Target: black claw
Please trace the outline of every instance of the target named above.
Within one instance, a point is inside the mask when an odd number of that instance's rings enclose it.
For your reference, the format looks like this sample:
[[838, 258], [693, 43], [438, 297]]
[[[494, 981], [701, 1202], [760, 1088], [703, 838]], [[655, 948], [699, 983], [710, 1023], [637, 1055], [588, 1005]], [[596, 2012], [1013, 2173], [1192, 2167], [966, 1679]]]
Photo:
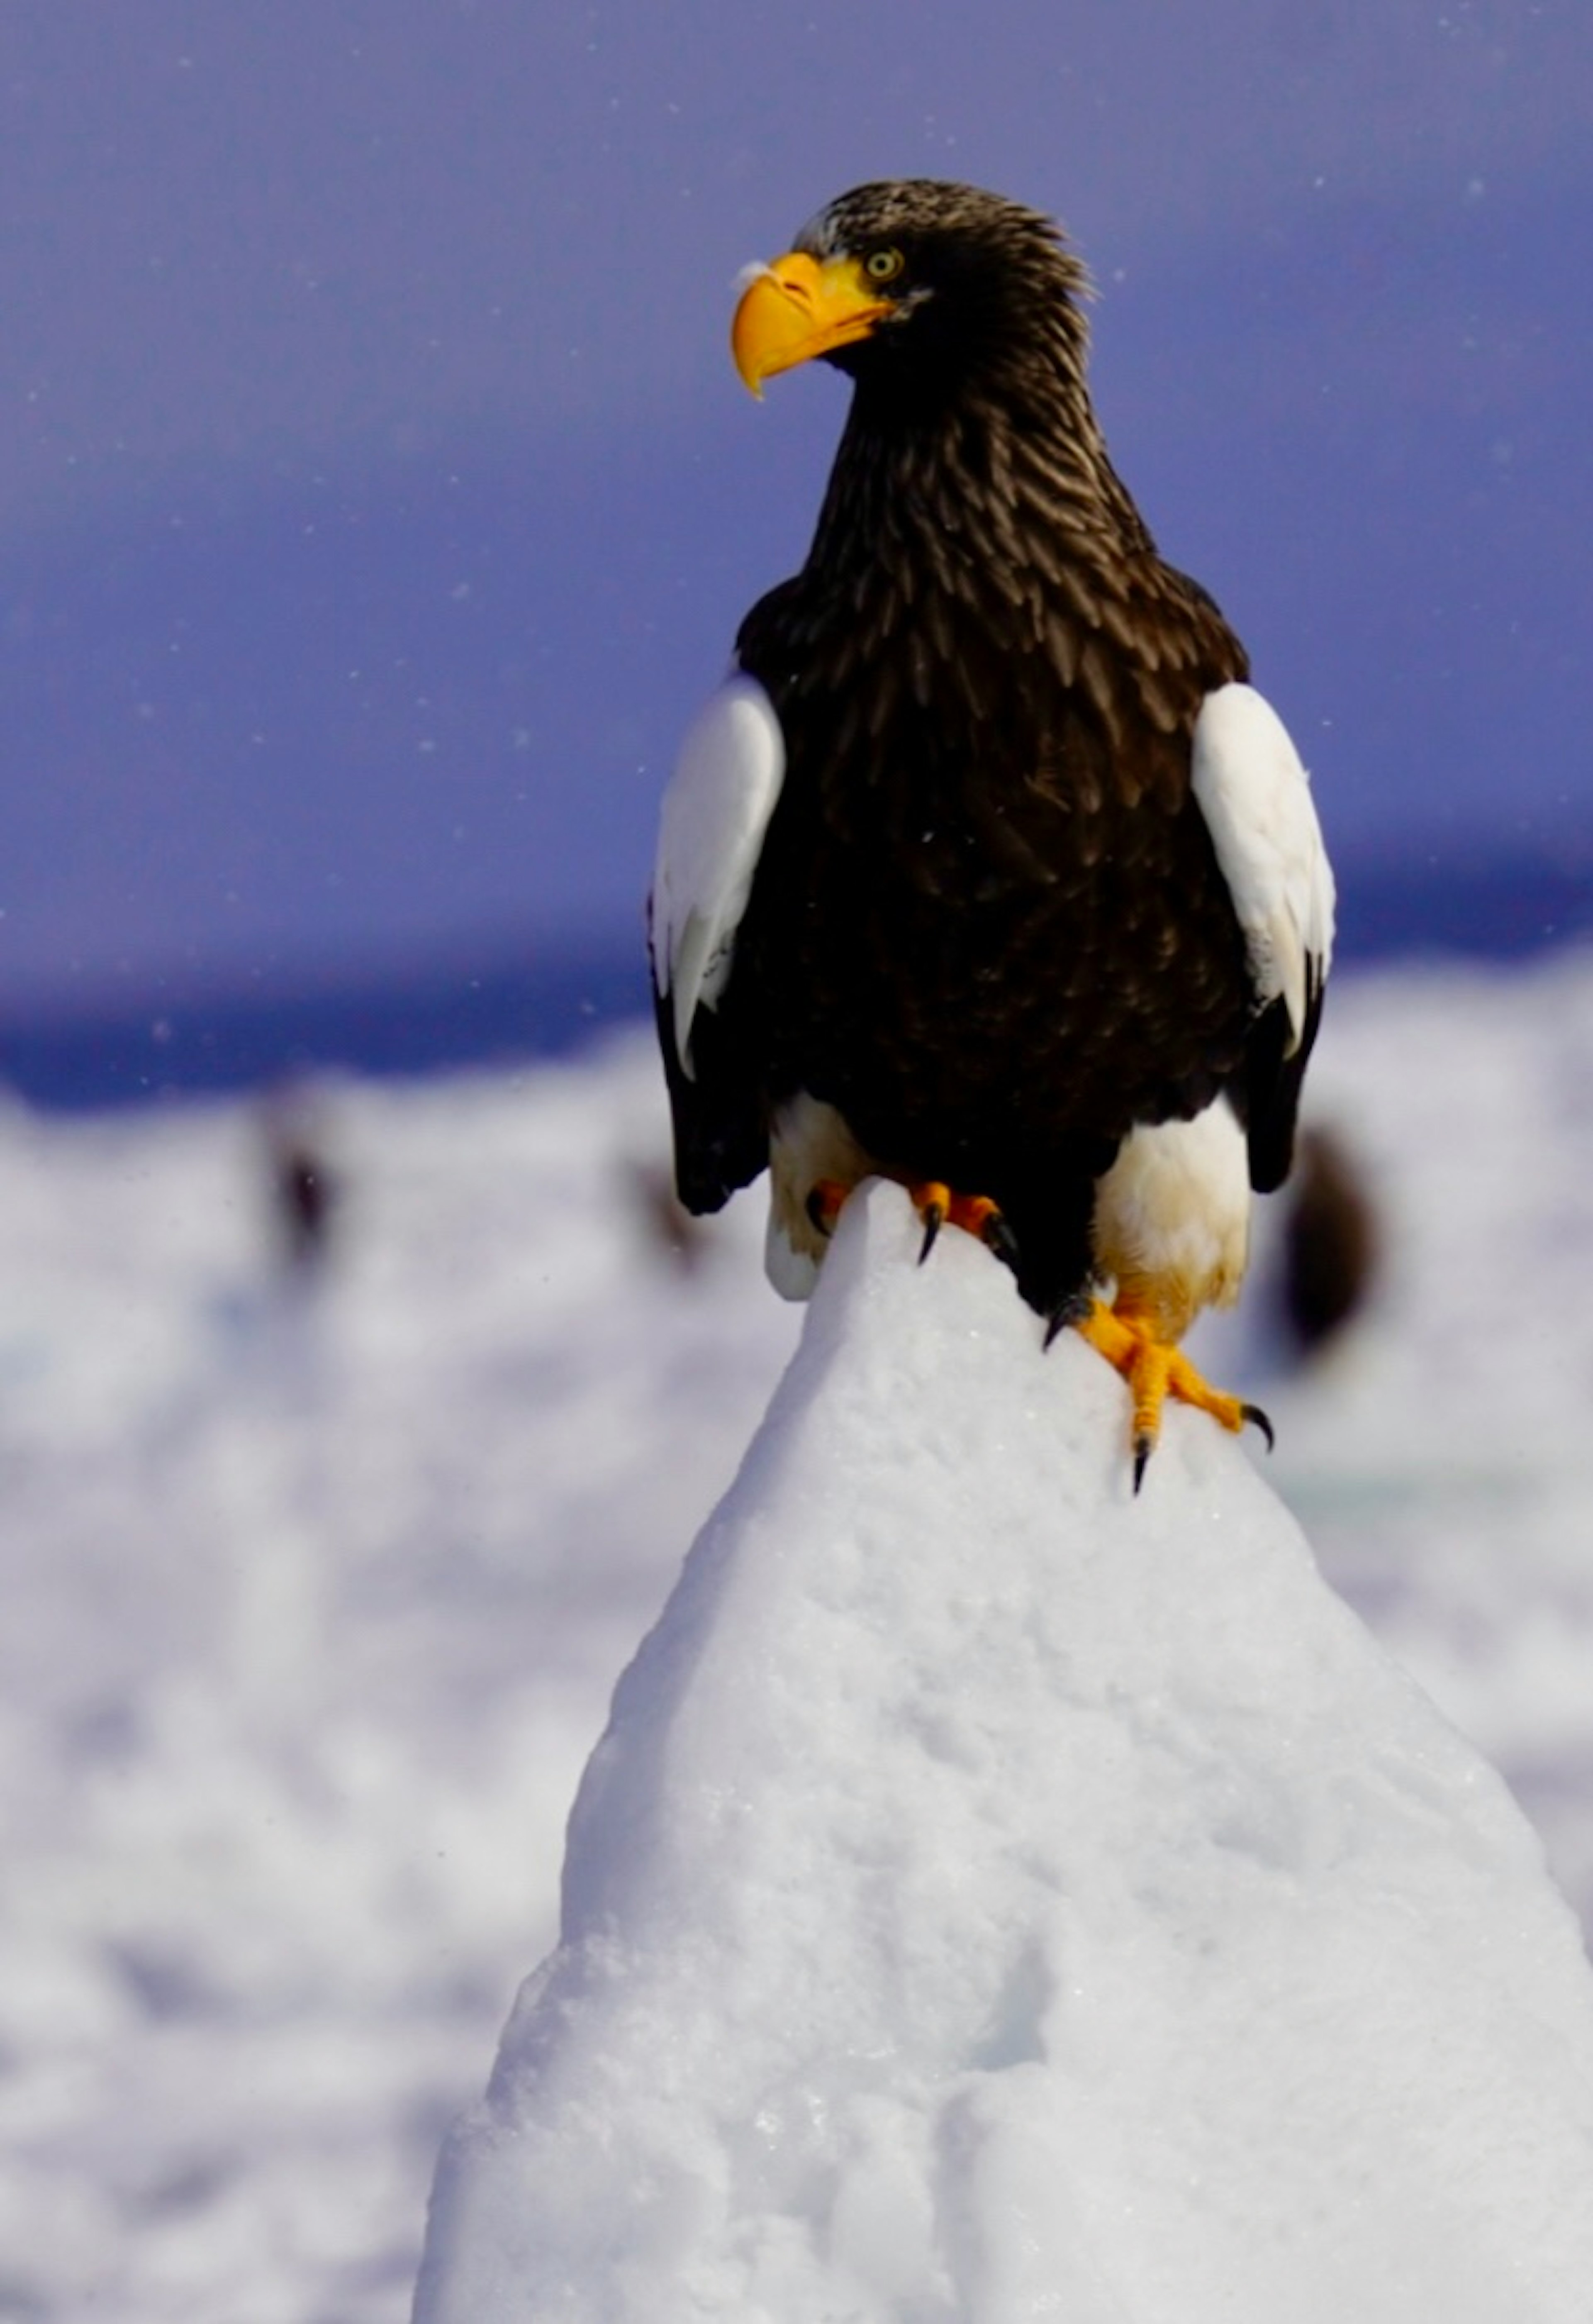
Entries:
[[1275, 1430], [1267, 1416], [1262, 1408], [1247, 1401], [1241, 1405], [1242, 1418], [1256, 1426], [1264, 1438], [1268, 1454], [1274, 1451], [1275, 1443]]
[[833, 1232], [833, 1222], [827, 1214], [824, 1198], [820, 1188], [815, 1185], [806, 1198], [805, 1208], [809, 1222], [817, 1231], [828, 1239]]
[[1075, 1291], [1068, 1296], [1051, 1314], [1047, 1321], [1042, 1347], [1048, 1351], [1064, 1329], [1082, 1323], [1090, 1314], [1092, 1303], [1090, 1294], [1082, 1291]]
[[946, 1216], [945, 1209], [940, 1204], [931, 1202], [921, 1213], [924, 1224], [924, 1234], [917, 1262], [922, 1266], [930, 1256]]
[[1003, 1216], [998, 1212], [992, 1212], [986, 1220], [981, 1231], [982, 1238], [994, 1255], [1016, 1273], [1018, 1252], [1017, 1240]]
[[1139, 1435], [1134, 1440], [1133, 1489], [1137, 1496], [1140, 1490], [1154, 1443], [1153, 1439], [1146, 1435]]

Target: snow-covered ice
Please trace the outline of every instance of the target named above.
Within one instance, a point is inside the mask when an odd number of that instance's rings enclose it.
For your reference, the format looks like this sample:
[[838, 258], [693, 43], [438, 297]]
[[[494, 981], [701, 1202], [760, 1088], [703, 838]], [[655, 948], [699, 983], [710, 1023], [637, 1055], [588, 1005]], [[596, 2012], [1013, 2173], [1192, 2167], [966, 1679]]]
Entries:
[[[319, 1134], [345, 1188], [322, 1280], [287, 1284], [272, 1258], [258, 1109], [229, 1103], [73, 1121], [0, 1107], [0, 2316], [163, 2324], [399, 2324], [413, 2289], [428, 2180], [447, 2122], [480, 2092], [518, 1981], [555, 1942], [564, 1821], [619, 1672], [662, 1607], [691, 1539], [731, 1480], [790, 1355], [797, 1321], [762, 1281], [760, 1201], [736, 1205], [682, 1258], [658, 1226], [665, 1109], [651, 1044], [639, 1037], [568, 1068], [321, 1092]], [[1266, 1267], [1237, 1333], [1205, 1347], [1211, 1370], [1267, 1403], [1280, 1445], [1261, 1472], [1297, 1513], [1328, 1578], [1508, 1780], [1588, 1925], [1593, 1903], [1593, 962], [1567, 954], [1503, 974], [1444, 970], [1340, 979], [1312, 1073], [1312, 1104], [1368, 1166], [1388, 1257], [1376, 1310], [1314, 1375], [1282, 1383], [1254, 1339]]]
[[553, 1936], [563, 1821], [614, 1680], [754, 1425], [790, 1343], [789, 1315], [757, 1282], [761, 1231], [750, 1213], [688, 1267], [658, 1234], [655, 1185], [664, 1130], [654, 1059], [631, 1042], [585, 1068], [321, 1092], [318, 1133], [343, 1188], [322, 1279], [287, 1280], [276, 1259], [261, 1111], [235, 1103], [74, 1121], [0, 1112], [0, 1545], [7, 1591], [0, 1656], [0, 2316], [54, 2319], [103, 2312], [125, 2324], [387, 2324], [408, 2311], [437, 2144], [474, 2087], [520, 1973]]
[[1130, 1490], [1121, 1387], [1076, 1339], [1044, 1355], [1039, 1327], [978, 1245], [961, 1236], [917, 1268], [918, 1223], [898, 1189], [874, 1186], [843, 1216], [800, 1350], [738, 1478], [620, 1689], [569, 1829], [561, 1947], [520, 1997], [485, 2104], [456, 2132], [438, 2180], [420, 2324], [1006, 2324], [1052, 2313], [1104, 2324], [1513, 2324], [1586, 2318], [1593, 2274], [1593, 1980], [1537, 1840], [1504, 1787], [1322, 1583], [1296, 1527], [1236, 1446], [1201, 1417], [1174, 1412], [1141, 1498]]

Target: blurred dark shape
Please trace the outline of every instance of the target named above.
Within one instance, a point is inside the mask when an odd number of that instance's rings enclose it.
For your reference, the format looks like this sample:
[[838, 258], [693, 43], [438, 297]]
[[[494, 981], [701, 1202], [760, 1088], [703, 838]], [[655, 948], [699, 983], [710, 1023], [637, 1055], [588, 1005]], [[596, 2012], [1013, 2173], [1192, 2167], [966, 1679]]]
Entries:
[[686, 1212], [676, 1194], [672, 1168], [663, 1161], [644, 1163], [638, 1161], [631, 1165], [626, 1177], [631, 1202], [640, 1219], [649, 1243], [684, 1274], [695, 1273], [706, 1252], [707, 1234], [704, 1223]]
[[1284, 1322], [1298, 1355], [1304, 1360], [1320, 1353], [1366, 1305], [1379, 1270], [1380, 1247], [1377, 1212], [1362, 1168], [1338, 1135], [1314, 1127], [1300, 1133], [1283, 1231], [1279, 1289]]
[[341, 1199], [340, 1181], [326, 1157], [324, 1137], [311, 1115], [301, 1105], [278, 1098], [268, 1111], [266, 1124], [270, 1194], [279, 1245], [290, 1270], [304, 1276], [325, 1268], [333, 1218]]

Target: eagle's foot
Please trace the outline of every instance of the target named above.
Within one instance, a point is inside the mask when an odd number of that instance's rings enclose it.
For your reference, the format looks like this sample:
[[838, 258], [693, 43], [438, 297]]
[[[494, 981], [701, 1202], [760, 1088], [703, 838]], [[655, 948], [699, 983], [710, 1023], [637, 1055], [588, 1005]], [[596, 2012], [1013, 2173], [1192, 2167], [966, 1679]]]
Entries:
[[[943, 1226], [949, 1222], [981, 1240], [1004, 1263], [1016, 1268], [1017, 1243], [999, 1206], [988, 1196], [962, 1194], [938, 1181], [902, 1181], [924, 1228], [918, 1263], [927, 1260]], [[810, 1187], [803, 1204], [809, 1222], [826, 1240], [833, 1233], [840, 1213], [852, 1189], [838, 1178], [820, 1177]]]
[[1065, 1328], [1082, 1328], [1090, 1319], [1097, 1303], [1087, 1291], [1080, 1290], [1067, 1296], [1059, 1305], [1047, 1315], [1043, 1347], [1047, 1351]]
[[827, 1240], [831, 1235], [851, 1189], [840, 1181], [830, 1178], [819, 1178], [809, 1188], [804, 1205], [807, 1218], [816, 1231]]
[[1260, 1407], [1211, 1387], [1176, 1345], [1158, 1338], [1150, 1319], [1137, 1312], [1110, 1308], [1096, 1299], [1074, 1324], [1083, 1337], [1124, 1377], [1133, 1397], [1134, 1490], [1137, 1492], [1159, 1436], [1163, 1409], [1168, 1396], [1211, 1415], [1226, 1430], [1238, 1434], [1248, 1422], [1257, 1426], [1271, 1451], [1275, 1432]]
[[995, 1254], [1011, 1266], [1016, 1257], [1016, 1241], [997, 1204], [989, 1196], [962, 1194], [937, 1181], [909, 1181], [907, 1189], [925, 1228], [918, 1263], [926, 1261], [944, 1225], [949, 1222], [985, 1242]]

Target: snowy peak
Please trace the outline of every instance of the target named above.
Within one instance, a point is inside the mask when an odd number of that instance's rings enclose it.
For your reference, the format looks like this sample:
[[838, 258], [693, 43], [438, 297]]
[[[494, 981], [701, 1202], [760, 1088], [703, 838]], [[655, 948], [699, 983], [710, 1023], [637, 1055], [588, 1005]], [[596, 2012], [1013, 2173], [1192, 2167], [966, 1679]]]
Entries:
[[1054, 2311], [1087, 2324], [1513, 2324], [1585, 2318], [1593, 2270], [1593, 1996], [1570, 1915], [1546, 1882], [1538, 1845], [1500, 1784], [1323, 1587], [1300, 1535], [1237, 1444], [1199, 1416], [1174, 1410], [1142, 1495], [1131, 1492], [1122, 1384], [1072, 1334], [1042, 1354], [1039, 1326], [981, 1248], [949, 1233], [923, 1269], [906, 1199], [878, 1185], [848, 1204], [795, 1358], [734, 1485], [695, 1545], [671, 1601], [622, 1681], [570, 1821], [561, 1947], [521, 1992], [485, 2103], [458, 2126], [440, 2166], [417, 2313], [421, 2324], [529, 2324], [529, 2319], [995, 2324]]

